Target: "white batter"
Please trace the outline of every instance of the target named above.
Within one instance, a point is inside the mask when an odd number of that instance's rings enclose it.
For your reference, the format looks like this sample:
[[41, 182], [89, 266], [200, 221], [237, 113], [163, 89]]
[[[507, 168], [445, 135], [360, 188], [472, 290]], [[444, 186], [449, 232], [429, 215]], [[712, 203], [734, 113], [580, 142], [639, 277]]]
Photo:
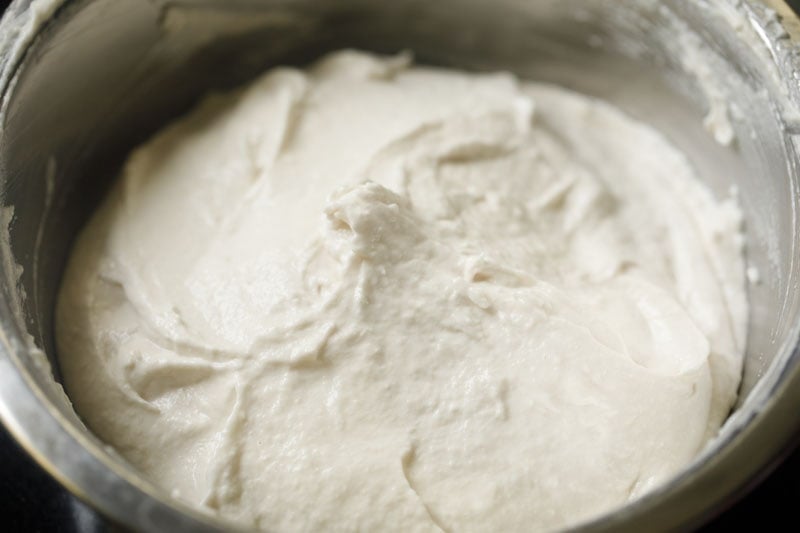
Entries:
[[737, 395], [747, 315], [739, 212], [733, 202], [718, 203], [698, 180], [686, 158], [655, 131], [600, 102], [553, 87], [521, 83], [508, 74], [478, 75], [409, 66], [407, 57], [379, 58], [354, 51], [330, 55], [309, 70], [275, 69], [237, 93], [210, 97], [194, 112], [170, 126], [131, 155], [122, 178], [78, 240], [59, 298], [57, 337], [67, 390], [87, 425], [165, 490], [243, 524], [279, 531], [526, 531], [574, 524], [633, 499], [684, 467], [716, 432]]

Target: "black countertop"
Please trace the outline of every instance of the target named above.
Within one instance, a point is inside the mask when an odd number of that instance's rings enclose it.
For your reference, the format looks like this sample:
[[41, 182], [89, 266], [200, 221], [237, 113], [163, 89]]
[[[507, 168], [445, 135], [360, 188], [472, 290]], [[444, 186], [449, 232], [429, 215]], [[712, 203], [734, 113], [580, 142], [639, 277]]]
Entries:
[[[5, 525], [2, 530], [12, 532], [49, 533], [109, 533], [110, 528], [97, 514], [66, 491], [45, 472], [18, 446], [0, 424], [0, 514]], [[794, 505], [800, 505], [800, 449], [797, 449], [758, 486], [740, 501], [722, 513], [703, 528], [704, 532], [730, 531], [742, 528], [772, 531], [800, 531], [800, 519], [795, 512]], [[797, 11], [800, 7], [800, 0], [789, 0], [789, 4]], [[0, 11], [4, 10], [9, 1], [0, 0]]]

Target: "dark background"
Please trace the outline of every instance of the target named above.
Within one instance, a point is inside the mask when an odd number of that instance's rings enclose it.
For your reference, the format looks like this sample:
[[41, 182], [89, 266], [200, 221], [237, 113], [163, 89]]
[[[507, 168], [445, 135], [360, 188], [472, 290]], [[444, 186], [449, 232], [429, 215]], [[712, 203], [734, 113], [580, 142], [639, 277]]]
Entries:
[[[71, 496], [33, 462], [0, 425], [0, 519], [5, 525], [0, 527], [0, 531], [42, 533], [92, 533], [109, 532], [111, 528], [86, 506]], [[792, 452], [788, 451], [787, 459], [773, 472], [763, 472], [764, 481], [740, 501], [722, 512], [701, 530], [706, 533], [711, 533], [734, 530], [738, 528], [757, 529], [768, 531], [800, 531], [800, 518], [795, 505], [800, 506], [800, 448]], [[800, 0], [788, 0], [789, 4], [797, 11], [800, 7]], [[9, 0], [0, 0], [0, 12], [8, 6]]]

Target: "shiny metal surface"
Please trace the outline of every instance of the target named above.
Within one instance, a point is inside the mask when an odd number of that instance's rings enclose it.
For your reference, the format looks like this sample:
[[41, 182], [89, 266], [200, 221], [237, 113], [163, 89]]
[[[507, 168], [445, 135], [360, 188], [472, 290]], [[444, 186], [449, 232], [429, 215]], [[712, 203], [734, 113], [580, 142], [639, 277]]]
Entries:
[[[797, 349], [800, 320], [798, 233], [800, 114], [794, 109], [800, 102], [800, 24], [780, 1], [711, 2], [632, 0], [457, 0], [376, 2], [365, 0], [76, 0], [64, 2], [30, 40], [24, 29], [43, 6], [31, 8], [29, 0], [16, 0], [0, 25], [0, 197], [4, 206], [14, 206], [9, 241], [0, 243], [0, 417], [29, 452], [67, 487], [114, 520], [133, 528], [150, 531], [231, 530], [155, 489], [82, 426], [28, 343], [26, 329], [44, 350], [58, 376], [52, 335], [53, 303], [70, 243], [114, 176], [127, 151], [209, 91], [233, 87], [276, 63], [303, 64], [329, 49], [351, 46], [382, 52], [413, 49], [418, 61], [479, 70], [509, 69], [526, 78], [552, 82], [598, 96], [655, 125], [686, 153], [720, 197], [734, 184], [738, 188], [747, 223], [749, 264], [759, 270], [761, 282], [750, 286], [751, 322], [740, 406], [715, 443], [677, 479], [639, 501], [585, 526], [594, 531], [665, 530], [694, 525], [729, 503], [781, 456], [800, 430], [800, 354]], [[702, 126], [709, 89], [682, 57], [679, 36], [689, 33], [701, 41], [713, 57], [712, 72], [735, 113], [736, 142], [730, 147], [719, 146]]]

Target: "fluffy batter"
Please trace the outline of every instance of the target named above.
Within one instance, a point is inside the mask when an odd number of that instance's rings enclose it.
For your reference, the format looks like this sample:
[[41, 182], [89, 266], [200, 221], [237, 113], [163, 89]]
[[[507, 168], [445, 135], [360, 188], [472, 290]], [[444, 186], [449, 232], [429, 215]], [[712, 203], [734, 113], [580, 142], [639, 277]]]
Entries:
[[87, 425], [164, 490], [242, 524], [279, 531], [529, 531], [571, 525], [623, 504], [674, 475], [715, 435], [735, 398], [741, 368], [747, 311], [739, 211], [733, 201], [717, 202], [697, 178], [688, 161], [657, 132], [601, 102], [562, 89], [520, 82], [508, 74], [474, 74], [410, 66], [407, 56], [380, 58], [353, 51], [328, 56], [306, 71], [279, 67], [233, 94], [213, 96], [132, 153], [121, 178], [77, 241], [60, 293], [56, 327], [60, 361], [69, 396]]

